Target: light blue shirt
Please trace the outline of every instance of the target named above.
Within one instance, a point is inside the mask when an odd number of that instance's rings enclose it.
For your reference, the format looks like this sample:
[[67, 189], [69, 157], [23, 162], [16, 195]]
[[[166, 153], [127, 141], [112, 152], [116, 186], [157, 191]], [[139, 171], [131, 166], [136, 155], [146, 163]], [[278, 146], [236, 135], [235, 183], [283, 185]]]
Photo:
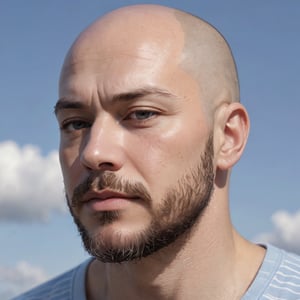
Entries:
[[91, 259], [89, 259], [75, 268], [57, 277], [17, 297], [11, 300], [86, 300], [85, 289], [85, 279], [86, 271]]
[[263, 300], [300, 300], [300, 257], [269, 245], [267, 245], [267, 251], [262, 265], [255, 279], [242, 299], [243, 300], [252, 300], [256, 299]]
[[[284, 251], [270, 245], [266, 245], [267, 251], [261, 267], [255, 279], [241, 300], [300, 300], [300, 257]], [[85, 283], [86, 271], [91, 259], [90, 259], [70, 271], [69, 271], [14, 299], [12, 300], [86, 300], [85, 291]]]

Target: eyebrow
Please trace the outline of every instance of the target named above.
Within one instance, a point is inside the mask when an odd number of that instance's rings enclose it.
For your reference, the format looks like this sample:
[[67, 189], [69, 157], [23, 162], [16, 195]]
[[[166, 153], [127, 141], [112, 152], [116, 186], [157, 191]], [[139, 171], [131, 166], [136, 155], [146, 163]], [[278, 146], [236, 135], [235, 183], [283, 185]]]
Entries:
[[[147, 86], [147, 88], [143, 88], [134, 90], [128, 92], [117, 94], [112, 96], [111, 101], [112, 103], [119, 102], [125, 102], [134, 101], [134, 100], [148, 96], [157, 96], [169, 98], [177, 98], [177, 96], [173, 95], [173, 94], [166, 90], [152, 87], [148, 88]], [[54, 107], [54, 113], [57, 115], [59, 111], [67, 109], [85, 109], [86, 105], [80, 102], [74, 100], [68, 99], [63, 97], [58, 100]]]
[[80, 102], [69, 100], [65, 98], [60, 98], [57, 102], [54, 107], [54, 113], [57, 115], [59, 111], [66, 109], [82, 109], [86, 106]]

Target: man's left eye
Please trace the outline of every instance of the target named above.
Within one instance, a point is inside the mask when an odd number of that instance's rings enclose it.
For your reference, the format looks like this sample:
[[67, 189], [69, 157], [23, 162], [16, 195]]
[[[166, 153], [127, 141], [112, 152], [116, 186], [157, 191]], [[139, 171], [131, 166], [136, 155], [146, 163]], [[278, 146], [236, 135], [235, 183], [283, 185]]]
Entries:
[[136, 111], [129, 114], [126, 119], [141, 120], [146, 120], [153, 117], [157, 115], [157, 112], [153, 111], [143, 110], [139, 111]]

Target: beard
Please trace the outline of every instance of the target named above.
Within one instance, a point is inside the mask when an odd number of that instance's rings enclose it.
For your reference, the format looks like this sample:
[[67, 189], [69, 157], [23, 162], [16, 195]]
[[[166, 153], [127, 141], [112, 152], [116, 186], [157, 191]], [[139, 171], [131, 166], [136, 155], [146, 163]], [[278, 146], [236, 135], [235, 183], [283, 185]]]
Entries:
[[[213, 137], [211, 134], [207, 141], [205, 149], [201, 156], [198, 164], [191, 168], [183, 174], [173, 187], [166, 191], [161, 203], [156, 208], [152, 208], [152, 203], [156, 203], [151, 198], [150, 194], [144, 186], [140, 183], [133, 183], [119, 178], [112, 172], [93, 173], [81, 184], [75, 188], [71, 201], [67, 198], [69, 208], [82, 239], [84, 247], [88, 253], [97, 259], [105, 263], [119, 263], [144, 258], [169, 245], [185, 234], [187, 236], [193, 226], [202, 219], [201, 217], [209, 204], [213, 190], [215, 177], [213, 167]], [[132, 195], [140, 199], [143, 204], [151, 211], [152, 218], [150, 224], [146, 229], [136, 233], [129, 237], [123, 237], [121, 233], [116, 239], [118, 242], [113, 244], [106, 241], [101, 237], [101, 233], [97, 235], [91, 235], [76, 213], [82, 204], [82, 197], [87, 192], [96, 184], [99, 191], [106, 188]], [[115, 222], [120, 218], [120, 211], [105, 211], [97, 214], [97, 221], [100, 226], [106, 226]]]

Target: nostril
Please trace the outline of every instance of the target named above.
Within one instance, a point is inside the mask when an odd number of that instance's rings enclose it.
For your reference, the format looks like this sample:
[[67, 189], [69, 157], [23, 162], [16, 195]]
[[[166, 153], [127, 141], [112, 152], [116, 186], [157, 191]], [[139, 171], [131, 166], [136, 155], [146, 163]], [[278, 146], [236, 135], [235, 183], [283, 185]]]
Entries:
[[99, 169], [114, 169], [114, 164], [110, 162], [103, 162], [105, 163], [100, 163], [99, 165]]

